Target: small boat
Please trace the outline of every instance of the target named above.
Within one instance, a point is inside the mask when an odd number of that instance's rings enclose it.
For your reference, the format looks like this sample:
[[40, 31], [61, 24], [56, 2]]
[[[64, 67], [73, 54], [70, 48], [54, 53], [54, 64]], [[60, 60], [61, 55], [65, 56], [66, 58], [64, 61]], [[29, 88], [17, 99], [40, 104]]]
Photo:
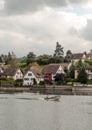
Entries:
[[47, 100], [58, 101], [59, 101], [60, 97], [59, 95], [55, 96], [50, 96], [52, 97], [47, 96], [43, 99]]

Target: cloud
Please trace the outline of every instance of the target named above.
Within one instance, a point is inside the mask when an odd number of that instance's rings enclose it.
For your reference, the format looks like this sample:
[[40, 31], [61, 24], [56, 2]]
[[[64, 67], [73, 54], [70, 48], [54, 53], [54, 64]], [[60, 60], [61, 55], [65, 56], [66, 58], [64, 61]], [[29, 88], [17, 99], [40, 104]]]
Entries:
[[88, 19], [87, 22], [86, 26], [79, 31], [81, 37], [85, 39], [85, 40], [92, 41], [92, 19]]
[[[87, 1], [86, 0], [82, 1], [76, 0], [29, 0], [6, 0], [6, 2], [4, 8], [9, 15], [4, 16], [6, 17], [0, 16], [0, 47], [1, 45], [0, 53], [6, 53], [4, 52], [14, 51], [17, 55], [18, 56], [23, 56], [28, 54], [28, 52], [32, 51], [36, 54], [38, 55], [46, 53], [47, 54], [53, 54], [56, 44], [57, 40], [64, 47], [64, 51], [66, 51], [69, 49], [73, 50], [73, 52], [82, 52], [88, 50], [91, 46], [91, 38], [92, 38], [91, 34], [92, 27], [91, 29], [92, 23], [91, 19], [87, 21], [88, 18], [92, 17], [92, 15], [84, 14], [78, 15], [74, 9], [73, 8], [73, 12], [71, 11], [66, 11], [67, 9], [62, 10], [61, 7], [67, 7], [69, 4], [74, 5], [72, 4], [78, 5], [85, 4], [83, 3]], [[81, 12], [81, 7], [80, 10]]]
[[38, 10], [42, 10], [43, 8], [47, 6], [52, 7], [65, 6], [66, 5], [66, 1], [64, 0], [58, 0], [58, 3], [57, 0], [5, 0], [5, 11], [9, 14], [16, 14], [20, 13], [33, 12]]
[[89, 1], [91, 0], [69, 0], [70, 3], [80, 4], [84, 4], [88, 2]]
[[4, 11], [8, 14], [18, 14], [30, 12], [34, 12], [40, 10], [41, 10], [46, 7], [55, 8], [60, 8], [65, 7], [69, 5], [73, 6], [76, 5], [76, 6], [82, 4], [86, 3], [91, 0], [5, 0], [4, 7]]

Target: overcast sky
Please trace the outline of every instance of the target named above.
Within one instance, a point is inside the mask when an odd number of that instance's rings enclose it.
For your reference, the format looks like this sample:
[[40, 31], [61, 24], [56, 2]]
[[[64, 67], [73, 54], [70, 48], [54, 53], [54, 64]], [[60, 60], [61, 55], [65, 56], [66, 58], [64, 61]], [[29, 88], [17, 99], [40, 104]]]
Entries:
[[74, 53], [87, 51], [88, 53], [92, 47], [92, 0], [0, 0], [0, 54], [6, 54], [10, 51], [14, 51], [17, 56], [19, 57], [24, 56], [28, 54], [28, 52], [33, 52], [37, 55], [44, 54], [53, 54], [56, 44], [57, 40], [64, 48], [64, 51], [70, 50]]

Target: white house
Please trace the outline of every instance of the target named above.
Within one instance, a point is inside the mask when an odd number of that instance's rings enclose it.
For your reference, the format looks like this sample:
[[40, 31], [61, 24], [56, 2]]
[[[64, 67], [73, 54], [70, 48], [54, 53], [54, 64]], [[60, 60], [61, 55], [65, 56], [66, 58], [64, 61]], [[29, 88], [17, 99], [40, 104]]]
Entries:
[[25, 75], [23, 80], [23, 84], [24, 86], [33, 85], [35, 81], [38, 85], [40, 82], [41, 81], [43, 81], [43, 77], [41, 72], [37, 67], [33, 66], [34, 67], [31, 67]]
[[8, 77], [6, 78], [11, 78], [15, 80], [22, 79], [23, 79], [23, 73], [20, 68], [9, 68], [4, 71], [4, 76]]

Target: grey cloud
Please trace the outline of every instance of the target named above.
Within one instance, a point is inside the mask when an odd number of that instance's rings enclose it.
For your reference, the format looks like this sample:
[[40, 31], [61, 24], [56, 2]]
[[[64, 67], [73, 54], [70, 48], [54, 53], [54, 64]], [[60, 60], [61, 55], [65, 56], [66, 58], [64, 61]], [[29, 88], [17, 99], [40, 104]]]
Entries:
[[67, 5], [67, 1], [65, 0], [46, 0], [45, 2], [48, 6], [53, 7], [59, 7], [66, 6]]
[[6, 0], [5, 3], [5, 11], [10, 14], [14, 14], [15, 12], [15, 14], [19, 13], [23, 13], [27, 11], [34, 11], [42, 7], [43, 5], [43, 1], [41, 0]]
[[70, 3], [81, 4], [81, 3], [85, 3], [91, 0], [69, 0]]
[[83, 27], [82, 28], [77, 30], [76, 28], [72, 27], [68, 30], [68, 33], [72, 35], [74, 35], [80, 38], [85, 39], [85, 40], [90, 42], [91, 40], [92, 42], [92, 20], [90, 19], [88, 19], [87, 22], [87, 24]]
[[85, 39], [89, 41], [92, 41], [92, 20], [87, 20], [87, 25], [81, 30], [80, 31], [80, 36]]
[[69, 34], [74, 35], [78, 35], [78, 31], [73, 27], [71, 27], [68, 32]]
[[39, 10], [46, 6], [55, 7], [68, 5], [67, 4], [65, 0], [57, 0], [59, 1], [55, 0], [5, 0], [5, 8], [4, 6], [5, 11], [9, 14], [15, 14], [27, 12], [31, 11], [31, 12]]
[[60, 7], [65, 7], [69, 4], [74, 5], [72, 4], [79, 5], [83, 3], [90, 1], [88, 0], [5, 0], [5, 2], [4, 11], [9, 14], [17, 14], [29, 12], [35, 12], [35, 11], [43, 9], [43, 8], [48, 6], [49, 7], [55, 8]]

